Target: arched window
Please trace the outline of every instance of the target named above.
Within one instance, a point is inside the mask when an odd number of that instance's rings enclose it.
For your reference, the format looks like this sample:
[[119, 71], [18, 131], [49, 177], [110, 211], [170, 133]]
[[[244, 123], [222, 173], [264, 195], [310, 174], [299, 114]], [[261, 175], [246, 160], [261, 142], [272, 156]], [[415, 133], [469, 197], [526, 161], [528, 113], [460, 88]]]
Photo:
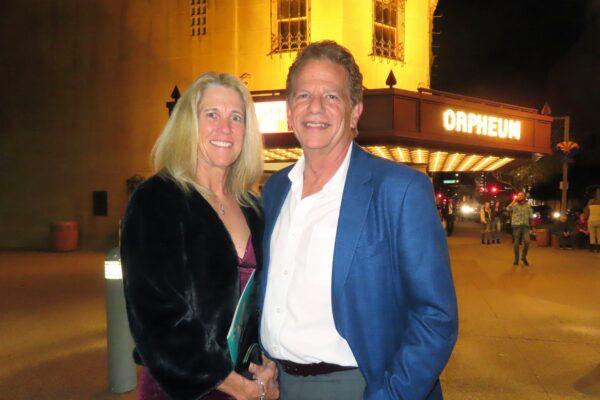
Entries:
[[310, 23], [309, 19], [310, 11], [310, 4], [309, 0], [271, 0], [271, 53], [298, 50], [307, 46], [310, 41]]
[[372, 49], [372, 55], [398, 60], [404, 60], [404, 38], [405, 0], [373, 0], [373, 26]]

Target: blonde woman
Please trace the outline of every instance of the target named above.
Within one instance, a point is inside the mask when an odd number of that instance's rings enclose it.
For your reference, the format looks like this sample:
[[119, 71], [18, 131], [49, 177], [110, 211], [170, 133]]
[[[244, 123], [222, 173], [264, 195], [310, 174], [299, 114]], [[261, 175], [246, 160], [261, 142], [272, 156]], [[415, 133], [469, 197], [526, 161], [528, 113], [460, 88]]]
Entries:
[[248, 379], [235, 371], [229, 354], [226, 337], [240, 293], [252, 269], [262, 264], [261, 244], [263, 223], [258, 201], [250, 189], [262, 174], [262, 143], [258, 131], [253, 102], [245, 86], [234, 75], [209, 73], [201, 75], [186, 91], [180, 99], [153, 150], [153, 161], [156, 174], [140, 185], [130, 200], [124, 220], [121, 250], [128, 315], [138, 357], [143, 366], [139, 395], [140, 399], [253, 399], [276, 398], [279, 390], [274, 382], [275, 366], [269, 361], [263, 367], [253, 364], [249, 367], [256, 380]]

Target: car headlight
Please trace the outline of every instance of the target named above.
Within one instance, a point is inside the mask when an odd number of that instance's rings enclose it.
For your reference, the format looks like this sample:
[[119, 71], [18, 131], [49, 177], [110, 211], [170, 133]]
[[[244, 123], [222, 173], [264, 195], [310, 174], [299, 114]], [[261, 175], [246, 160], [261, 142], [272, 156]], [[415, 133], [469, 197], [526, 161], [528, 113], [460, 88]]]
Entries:
[[468, 205], [463, 205], [461, 208], [461, 212], [464, 214], [469, 214], [473, 212], [474, 212], [474, 208]]

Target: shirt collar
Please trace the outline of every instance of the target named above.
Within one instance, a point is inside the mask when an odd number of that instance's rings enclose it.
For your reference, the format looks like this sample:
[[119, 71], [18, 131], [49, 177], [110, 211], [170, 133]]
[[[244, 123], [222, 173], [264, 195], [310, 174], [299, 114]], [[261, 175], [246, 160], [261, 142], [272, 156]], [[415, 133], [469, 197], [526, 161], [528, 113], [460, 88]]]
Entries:
[[[335, 173], [317, 194], [325, 195], [334, 192], [342, 193], [344, 186], [350, 162], [353, 145], [351, 142], [343, 161]], [[291, 190], [298, 199], [301, 198], [303, 186], [303, 175], [305, 167], [305, 158], [303, 154], [299, 159], [287, 175], [291, 182]]]

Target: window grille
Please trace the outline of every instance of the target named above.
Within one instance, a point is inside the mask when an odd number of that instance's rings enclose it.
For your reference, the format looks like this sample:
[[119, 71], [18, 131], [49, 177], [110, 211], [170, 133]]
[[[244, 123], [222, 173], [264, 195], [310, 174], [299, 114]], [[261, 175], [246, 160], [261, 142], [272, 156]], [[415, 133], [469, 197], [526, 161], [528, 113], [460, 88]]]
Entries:
[[307, 46], [310, 41], [310, 24], [309, 20], [310, 10], [310, 0], [271, 0], [271, 53], [291, 51], [295, 51]]
[[191, 0], [191, 32], [192, 36], [202, 36], [207, 34], [206, 24], [207, 16], [207, 0]]
[[405, 0], [373, 0], [373, 26], [372, 49], [372, 55], [398, 60], [404, 60], [404, 34]]

